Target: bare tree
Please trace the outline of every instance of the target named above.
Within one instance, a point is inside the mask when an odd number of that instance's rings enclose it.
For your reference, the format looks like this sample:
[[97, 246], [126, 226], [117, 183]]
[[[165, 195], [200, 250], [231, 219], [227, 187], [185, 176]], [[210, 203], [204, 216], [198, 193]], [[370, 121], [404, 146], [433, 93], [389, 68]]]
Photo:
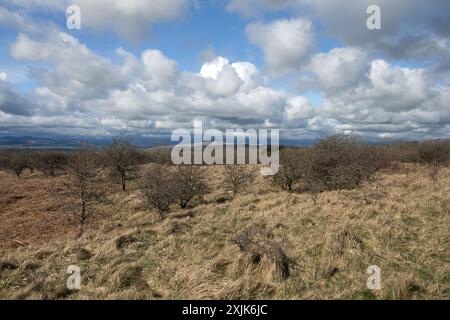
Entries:
[[62, 170], [67, 165], [68, 157], [66, 154], [60, 152], [50, 151], [46, 151], [41, 153], [38, 157], [37, 168], [41, 171], [47, 176], [52, 177], [56, 176], [57, 171]]
[[280, 162], [281, 166], [277, 174], [273, 176], [273, 182], [278, 186], [284, 190], [290, 192], [294, 191], [294, 185], [298, 182], [299, 178], [299, 163], [301, 159], [300, 154], [300, 150], [292, 148], [285, 148], [281, 150], [280, 157]]
[[111, 169], [111, 174], [112, 178], [120, 183], [123, 191], [125, 191], [127, 182], [131, 180], [135, 177], [138, 168], [139, 158], [139, 153], [137, 149], [131, 142], [128, 138], [122, 136], [114, 137], [112, 142], [105, 150], [105, 159], [107, 164]]
[[2, 166], [4, 169], [13, 173], [20, 179], [22, 174], [25, 169], [30, 168], [29, 161], [29, 156], [22, 151], [16, 150], [9, 150], [4, 153], [2, 159]]
[[224, 182], [225, 189], [232, 192], [234, 197], [246, 187], [247, 187], [254, 177], [251, 172], [247, 171], [245, 167], [237, 165], [231, 165], [225, 167]]
[[176, 197], [174, 188], [175, 184], [173, 176], [168, 168], [160, 165], [154, 165], [146, 171], [141, 181], [141, 191], [144, 197], [144, 204], [148, 207], [156, 210], [162, 220], [169, 210], [171, 205], [175, 200]]
[[429, 166], [429, 175], [433, 182], [437, 182], [441, 166], [449, 163], [450, 159], [450, 151], [447, 144], [442, 141], [424, 141], [418, 145], [417, 151], [420, 161], [425, 164]]
[[94, 209], [95, 205], [101, 202], [103, 198], [103, 193], [101, 189], [98, 172], [97, 165], [98, 164], [95, 150], [89, 148], [85, 146], [81, 146], [80, 148], [71, 154], [68, 163], [69, 176], [68, 180], [64, 183], [65, 187], [63, 193], [68, 202], [71, 214], [76, 217], [79, 225], [79, 232], [80, 236], [84, 232], [84, 228], [87, 221], [93, 215], [95, 211]]
[[188, 165], [186, 166], [178, 166], [173, 174], [173, 180], [175, 184], [173, 189], [175, 190], [175, 197], [177, 202], [181, 208], [186, 208], [192, 200], [196, 197], [200, 197], [208, 191], [203, 171], [197, 166]]

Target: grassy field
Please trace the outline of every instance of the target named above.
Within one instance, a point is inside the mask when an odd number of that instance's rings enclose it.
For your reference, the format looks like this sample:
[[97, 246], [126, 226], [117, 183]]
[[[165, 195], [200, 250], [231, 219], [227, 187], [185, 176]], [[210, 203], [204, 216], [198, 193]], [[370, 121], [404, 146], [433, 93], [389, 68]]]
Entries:
[[[208, 182], [212, 190], [192, 208], [184, 210], [174, 207], [166, 219], [160, 220], [156, 214], [143, 206], [137, 183], [133, 181], [128, 191], [122, 192], [117, 185], [109, 189], [107, 202], [98, 208], [98, 213], [84, 234], [78, 238], [76, 224], [67, 217], [54, 190], [66, 177], [45, 178], [39, 173], [29, 174], [20, 179], [4, 172], [0, 173], [0, 299], [287, 299], [450, 299], [450, 169], [442, 170], [437, 182], [431, 182], [425, 166], [402, 164], [393, 169], [383, 170], [357, 190], [327, 192], [320, 194], [315, 203], [309, 194], [283, 192], [272, 186], [270, 179], [259, 176], [250, 188], [233, 199], [222, 189], [223, 167], [206, 167]], [[252, 243], [266, 248], [279, 248], [285, 256], [289, 274], [280, 275], [279, 256], [267, 250], [257, 257], [237, 245], [236, 238], [249, 228], [257, 231]], [[66, 288], [67, 267], [74, 264], [81, 268], [81, 290], [71, 291]], [[381, 269], [382, 289], [367, 290], [367, 267], [377, 264]]]

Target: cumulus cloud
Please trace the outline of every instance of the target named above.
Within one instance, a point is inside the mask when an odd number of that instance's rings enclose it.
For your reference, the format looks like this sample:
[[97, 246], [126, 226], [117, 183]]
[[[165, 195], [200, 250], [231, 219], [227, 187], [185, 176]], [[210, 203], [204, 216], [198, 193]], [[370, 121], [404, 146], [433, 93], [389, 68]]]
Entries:
[[[104, 52], [93, 50], [72, 35], [50, 28], [45, 33], [39, 32], [42, 21], [32, 20], [32, 25], [26, 25], [27, 18], [37, 11], [64, 10], [66, 2], [57, 0], [5, 0], [6, 4], [20, 7], [16, 11], [0, 6], [0, 24], [7, 20], [11, 27], [22, 31], [10, 47], [10, 56], [24, 65], [30, 64], [30, 76], [36, 84], [28, 91], [16, 88], [5, 72], [0, 72], [0, 129], [27, 132], [33, 131], [88, 135], [104, 135], [120, 129], [143, 135], [164, 132], [179, 127], [191, 127], [193, 119], [202, 119], [206, 125], [218, 128], [235, 127], [278, 127], [289, 136], [308, 139], [334, 132], [357, 132], [369, 137], [394, 138], [446, 137], [450, 135], [450, 90], [448, 72], [450, 65], [448, 24], [438, 22], [449, 13], [434, 11], [435, 20], [431, 19], [431, 9], [422, 4], [417, 26], [410, 22], [419, 9], [407, 7], [406, 1], [379, 1], [382, 8], [383, 24], [388, 30], [368, 31], [365, 25], [365, 0], [357, 2], [313, 0], [250, 0], [230, 1], [227, 9], [250, 16], [256, 14], [255, 9], [274, 10], [288, 10], [303, 17], [311, 11], [295, 11], [299, 8], [309, 8], [315, 15], [308, 18], [280, 19], [270, 22], [249, 22], [245, 32], [250, 42], [262, 50], [266, 67], [262, 72], [254, 63], [218, 56], [212, 48], [202, 55], [202, 65], [195, 71], [182, 70], [176, 59], [155, 48], [145, 48], [136, 53], [118, 47], [115, 57], [107, 57]], [[139, 39], [147, 34], [152, 24], [180, 16], [191, 1], [152, 1], [154, 12], [149, 12], [145, 1], [74, 1], [85, 10], [98, 13], [99, 21], [84, 20], [83, 28], [103, 30], [113, 21], [117, 27], [113, 31], [130, 39]], [[318, 17], [327, 35], [339, 40], [341, 47], [314, 53], [317, 32], [322, 28], [315, 28], [312, 21]], [[280, 83], [278, 76], [288, 74], [294, 78], [307, 77], [312, 97], [290, 88], [287, 82]], [[100, 3], [107, 3], [110, 7], [100, 10]], [[318, 90], [321, 95], [320, 101], [313, 100]], [[444, 9], [448, 4], [438, 1]]]
[[353, 86], [362, 80], [369, 68], [368, 59], [367, 55], [362, 49], [349, 47], [350, 48], [336, 48], [327, 53], [319, 53], [313, 56], [311, 60], [310, 67], [311, 70], [316, 77], [319, 88], [328, 92], [335, 92], [346, 89]]
[[112, 64], [109, 60], [94, 53], [85, 45], [69, 34], [61, 32], [56, 32], [51, 34], [43, 41], [37, 41], [24, 34], [20, 34], [15, 42], [11, 45], [10, 50], [11, 55], [14, 59], [35, 62], [42, 62], [52, 65], [52, 69], [39, 68], [32, 71], [32, 76], [56, 93], [62, 96], [71, 97], [77, 97], [81, 99], [90, 99], [97, 96], [106, 95], [108, 90], [112, 88], [122, 88], [126, 86], [126, 81], [118, 68]]
[[405, 123], [409, 124], [409, 129], [413, 125], [416, 129], [426, 127], [431, 118], [441, 121], [446, 114], [443, 110], [448, 108], [440, 97], [447, 90], [436, 85], [423, 69], [416, 69], [394, 66], [383, 60], [374, 60], [371, 64], [370, 70], [365, 79], [355, 86], [341, 92], [328, 95], [319, 111], [324, 117], [336, 119], [343, 123], [350, 123], [355, 130], [362, 130], [363, 125], [374, 132], [376, 127], [381, 131], [386, 130], [388, 124], [393, 132], [396, 127], [405, 128]]
[[7, 114], [16, 115], [31, 115], [32, 111], [32, 104], [27, 98], [23, 96], [18, 92], [13, 89], [7, 81], [1, 80], [0, 83], [0, 111]]
[[[449, 43], [450, 31], [448, 23], [450, 16], [450, 2], [446, 0], [434, 0], [433, 4], [420, 0], [399, 0], [395, 1], [387, 0], [344, 0], [340, 1], [326, 0], [230, 0], [227, 7], [230, 11], [239, 13], [245, 16], [253, 15], [258, 12], [283, 10], [287, 12], [293, 12], [299, 15], [309, 14], [314, 18], [319, 20], [325, 31], [326, 35], [338, 39], [347, 46], [362, 47], [386, 54], [395, 59], [410, 59], [421, 60], [426, 59], [436, 63], [444, 64], [447, 68], [450, 64], [450, 47]], [[366, 12], [368, 5], [379, 5], [381, 12], [382, 29], [374, 31], [367, 28], [366, 23], [368, 16]]]
[[[99, 32], [109, 31], [113, 31], [121, 37], [134, 41], [140, 41], [149, 35], [150, 29], [153, 24], [168, 21], [180, 17], [196, 1], [188, 0], [128, 0], [126, 1], [116, 0], [11, 0], [5, 0], [7, 5], [21, 8], [23, 12], [64, 12], [69, 5], [77, 5], [80, 7], [82, 16], [82, 29], [88, 29], [95, 30]], [[23, 32], [28, 32], [33, 25], [32, 20], [29, 15], [14, 13], [4, 8], [0, 8], [0, 21], [12, 23]]]
[[75, 0], [71, 2], [77, 5], [81, 8], [83, 17], [83, 25], [89, 28], [93, 28], [99, 31], [104, 31], [113, 28], [116, 33], [123, 37], [137, 41], [144, 39], [149, 34], [149, 26], [153, 24], [166, 21], [171, 20], [180, 16], [188, 6], [190, 1], [186, 0], [152, 0], [148, 1], [134, 0], [121, 1], [119, 0]]
[[[270, 121], [277, 123], [281, 122], [284, 108], [287, 104], [288, 95], [283, 91], [270, 88], [265, 85], [261, 73], [254, 64], [244, 61], [230, 62], [227, 58], [217, 57], [203, 64], [198, 73], [179, 70], [177, 63], [158, 50], [146, 49], [138, 57], [122, 48], [116, 50], [117, 55], [123, 59], [120, 63], [114, 63], [110, 60], [92, 52], [89, 48], [70, 35], [63, 33], [50, 34], [46, 39], [37, 40], [21, 33], [11, 47], [11, 54], [15, 59], [46, 64], [47, 68], [32, 68], [32, 74], [40, 85], [29, 93], [30, 103], [29, 108], [21, 109], [14, 107], [15, 113], [25, 115], [16, 110], [36, 110], [29, 121], [35, 121], [36, 116], [48, 116], [50, 120], [63, 115], [94, 118], [105, 128], [108, 124], [113, 129], [126, 126], [130, 122], [130, 129], [144, 131], [145, 125], [147, 130], [160, 129], [166, 124], [190, 123], [194, 117], [202, 117], [208, 122], [232, 124], [250, 124], [262, 126]], [[0, 110], [9, 113], [13, 112], [11, 106]], [[20, 118], [21, 125], [25, 122], [24, 118]]]
[[267, 24], [263, 23], [253, 23], [247, 26], [246, 32], [251, 42], [261, 48], [264, 53], [266, 63], [270, 72], [275, 75], [279, 75], [294, 71], [298, 71], [309, 56], [309, 55], [315, 44], [315, 36], [312, 23], [307, 20], [298, 18], [296, 19], [280, 19]]

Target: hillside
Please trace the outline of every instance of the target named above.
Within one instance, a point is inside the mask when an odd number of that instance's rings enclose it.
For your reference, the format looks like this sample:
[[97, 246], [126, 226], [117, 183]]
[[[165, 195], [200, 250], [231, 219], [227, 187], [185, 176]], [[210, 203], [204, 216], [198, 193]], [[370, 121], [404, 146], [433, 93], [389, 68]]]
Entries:
[[[223, 167], [207, 167], [208, 182], [212, 190], [192, 208], [184, 210], [173, 207], [168, 217], [161, 221], [154, 212], [145, 208], [135, 181], [125, 193], [117, 185], [109, 189], [107, 202], [98, 208], [98, 213], [82, 237], [76, 237], [76, 226], [64, 213], [54, 190], [66, 177], [46, 178], [37, 171], [20, 179], [4, 172], [0, 174], [0, 298], [41, 299], [204, 299], [208, 298], [231, 299], [450, 299], [450, 266], [448, 262], [450, 249], [450, 169], [443, 170], [437, 182], [432, 182], [423, 166], [403, 164], [388, 170], [383, 170], [358, 190], [323, 192], [315, 203], [309, 194], [281, 192], [266, 178], [258, 177], [253, 186], [233, 200], [222, 189]], [[382, 290], [368, 291], [366, 268], [376, 264], [382, 269]], [[66, 290], [67, 269], [71, 264], [81, 267], [81, 291]], [[263, 248], [259, 256], [237, 244], [246, 234], [251, 244]]]

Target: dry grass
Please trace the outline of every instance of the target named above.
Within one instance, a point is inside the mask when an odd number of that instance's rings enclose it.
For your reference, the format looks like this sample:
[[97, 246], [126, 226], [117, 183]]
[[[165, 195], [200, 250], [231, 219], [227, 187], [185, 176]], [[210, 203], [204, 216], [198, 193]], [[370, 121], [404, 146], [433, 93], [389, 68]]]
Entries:
[[[253, 185], [232, 200], [222, 187], [224, 167], [207, 167], [211, 191], [194, 209], [182, 210], [174, 206], [166, 220], [160, 221], [156, 213], [144, 208], [137, 182], [130, 183], [129, 191], [111, 190], [108, 197], [111, 203], [98, 218], [98, 224], [87, 229], [82, 238], [75, 238], [75, 228], [58, 214], [57, 199], [38, 186], [56, 183], [36, 174], [21, 180], [1, 172], [0, 208], [2, 252], [0, 256], [0, 298], [41, 299], [231, 299], [450, 299], [450, 233], [450, 169], [443, 170], [438, 181], [434, 184], [422, 166], [402, 165], [394, 170], [381, 172], [357, 190], [324, 192], [315, 203], [308, 194], [294, 194], [277, 190], [259, 175]], [[366, 288], [366, 267], [376, 264], [382, 269], [382, 289], [374, 292]], [[82, 289], [74, 292], [65, 289], [68, 265], [78, 265], [82, 271]], [[256, 256], [252, 250], [243, 250], [235, 240], [253, 226], [264, 226], [262, 231], [250, 238], [250, 248], [264, 248]], [[279, 276], [279, 260], [289, 265], [289, 276]], [[285, 257], [281, 260], [270, 250], [278, 247]], [[14, 239], [29, 245], [16, 247], [10, 244]]]

